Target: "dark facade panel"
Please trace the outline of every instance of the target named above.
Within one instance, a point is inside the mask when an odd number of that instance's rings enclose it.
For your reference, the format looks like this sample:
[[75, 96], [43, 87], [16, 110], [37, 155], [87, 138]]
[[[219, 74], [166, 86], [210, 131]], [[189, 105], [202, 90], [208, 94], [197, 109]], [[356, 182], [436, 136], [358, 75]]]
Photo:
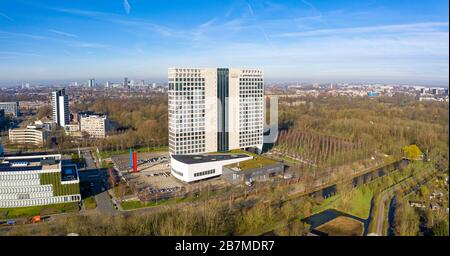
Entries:
[[228, 137], [229, 136], [228, 131], [228, 108], [229, 86], [229, 69], [225, 68], [217, 68], [217, 87], [218, 107], [217, 118], [218, 122], [217, 123], [218, 127], [217, 142], [217, 148], [219, 152], [226, 152], [229, 150]]

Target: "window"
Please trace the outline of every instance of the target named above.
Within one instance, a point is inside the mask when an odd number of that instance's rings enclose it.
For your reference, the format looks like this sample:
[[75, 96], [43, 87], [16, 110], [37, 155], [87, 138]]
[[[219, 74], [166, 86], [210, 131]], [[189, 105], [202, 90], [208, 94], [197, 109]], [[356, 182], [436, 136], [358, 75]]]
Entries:
[[213, 174], [215, 173], [215, 169], [210, 170], [204, 171], [202, 172], [194, 173], [194, 177], [196, 177], [208, 175]]

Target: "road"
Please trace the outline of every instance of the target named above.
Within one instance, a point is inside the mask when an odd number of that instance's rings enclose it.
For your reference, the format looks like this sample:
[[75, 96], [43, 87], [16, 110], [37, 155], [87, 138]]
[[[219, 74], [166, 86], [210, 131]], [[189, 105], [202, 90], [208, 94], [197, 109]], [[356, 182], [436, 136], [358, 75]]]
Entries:
[[106, 190], [108, 186], [107, 185], [107, 175], [105, 171], [97, 168], [99, 167], [97, 163], [93, 157], [90, 151], [82, 151], [83, 158], [85, 159], [86, 165], [86, 170], [80, 173], [80, 177], [83, 176], [84, 180], [90, 183], [91, 185], [92, 192], [96, 201], [97, 205], [96, 211], [102, 214], [113, 215], [117, 213], [115, 208]]
[[[385, 215], [385, 207], [387, 200], [391, 200], [393, 195], [399, 190], [400, 190], [405, 183], [409, 181], [407, 179], [395, 185], [384, 192], [380, 200], [378, 207], [378, 213], [376, 218], [377, 218], [376, 234], [380, 236], [384, 236], [384, 221], [386, 220]], [[420, 178], [425, 179], [418, 183], [418, 184], [422, 185], [425, 183], [423, 182], [427, 180], [427, 175], [425, 175]]]
[[86, 164], [86, 166], [85, 168], [89, 170], [90, 169], [96, 169], [97, 167], [97, 165], [91, 154], [91, 151], [87, 150], [86, 151], [82, 151], [82, 155], [85, 160]]
[[376, 234], [380, 236], [383, 236], [384, 234], [383, 229], [385, 217], [385, 207], [386, 201], [390, 199], [392, 195], [393, 194], [391, 190], [389, 191], [388, 191], [383, 194], [378, 206], [377, 223], [376, 230]]
[[111, 199], [109, 196], [107, 191], [102, 192], [102, 193], [95, 195], [95, 199], [97, 204], [97, 208], [96, 209], [99, 213], [103, 214], [112, 215], [112, 216], [116, 214], [117, 213], [115, 208], [112, 203]]

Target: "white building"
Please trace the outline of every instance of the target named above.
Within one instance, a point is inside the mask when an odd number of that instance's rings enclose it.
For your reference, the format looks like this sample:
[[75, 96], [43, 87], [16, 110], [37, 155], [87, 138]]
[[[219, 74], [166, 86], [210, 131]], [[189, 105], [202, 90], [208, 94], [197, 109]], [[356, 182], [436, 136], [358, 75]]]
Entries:
[[68, 97], [65, 93], [65, 89], [63, 89], [56, 91], [52, 92], [52, 98], [53, 116], [53, 120], [58, 126], [62, 126], [63, 127], [70, 123], [70, 119], [69, 106]]
[[25, 145], [29, 144], [37, 146], [43, 146], [47, 139], [48, 135], [48, 134], [47, 130], [43, 129], [42, 127], [32, 126], [27, 126], [26, 128], [22, 128], [10, 129], [9, 132], [9, 141], [14, 144], [21, 144]]
[[80, 115], [80, 131], [88, 133], [90, 137], [95, 138], [105, 138], [108, 125], [107, 124], [107, 116], [105, 115], [95, 115], [84, 114]]
[[[247, 160], [242, 158], [222, 160], [214, 160], [210, 163], [195, 164], [192, 168], [188, 160], [183, 166], [182, 161], [176, 160], [184, 155], [196, 155], [214, 152], [227, 152], [234, 149], [241, 149], [256, 148], [261, 152], [263, 144], [264, 100], [264, 83], [262, 71], [253, 69], [206, 68], [201, 69], [193, 68], [169, 68], [168, 73], [169, 91], [168, 95], [169, 113], [169, 151], [171, 155], [172, 174], [183, 181], [189, 182], [206, 178], [223, 173], [221, 167], [231, 161], [240, 161]], [[209, 171], [204, 169], [210, 167], [214, 164], [214, 173], [199, 175], [195, 173]]]
[[188, 182], [209, 178], [222, 175], [222, 170], [223, 166], [240, 162], [251, 159], [254, 157], [244, 154], [228, 154], [224, 155], [214, 154], [209, 155], [171, 155], [171, 171], [174, 176], [175, 177], [183, 181]]
[[0, 157], [0, 208], [12, 208], [75, 202], [81, 201], [78, 173], [75, 165], [63, 165], [61, 159], [61, 155], [55, 155], [17, 156]]
[[11, 115], [15, 117], [19, 116], [18, 115], [18, 109], [19, 103], [17, 102], [0, 102], [0, 109], [3, 109], [6, 116], [7, 115]]
[[255, 147], [261, 150], [263, 143], [264, 99], [264, 84], [262, 71], [218, 68], [196, 69], [173, 68], [169, 70], [169, 148], [171, 154], [181, 155], [188, 154], [199, 154], [211, 152], [226, 152], [233, 149], [243, 149]]

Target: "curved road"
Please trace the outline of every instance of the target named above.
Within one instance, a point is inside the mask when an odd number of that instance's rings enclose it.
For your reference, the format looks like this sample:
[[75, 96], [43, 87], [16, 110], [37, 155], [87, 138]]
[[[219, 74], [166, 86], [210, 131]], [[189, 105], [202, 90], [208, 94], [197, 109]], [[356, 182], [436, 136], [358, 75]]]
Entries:
[[[384, 236], [384, 227], [383, 229], [385, 218], [385, 209], [386, 201], [391, 199], [392, 197], [395, 193], [396, 192], [401, 189], [403, 184], [409, 180], [409, 178], [395, 185], [384, 192], [383, 193], [378, 206], [378, 212], [376, 217], [377, 219], [376, 234], [380, 236]], [[417, 183], [423, 186], [423, 181], [427, 180], [428, 176], [433, 175], [433, 173], [419, 177], [423, 180], [422, 181]]]

